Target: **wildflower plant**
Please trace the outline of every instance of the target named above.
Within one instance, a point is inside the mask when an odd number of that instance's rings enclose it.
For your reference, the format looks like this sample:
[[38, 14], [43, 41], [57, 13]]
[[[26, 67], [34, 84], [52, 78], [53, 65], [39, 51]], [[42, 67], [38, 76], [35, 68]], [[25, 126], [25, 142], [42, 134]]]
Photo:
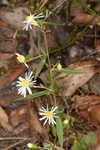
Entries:
[[[57, 112], [58, 114], [58, 108], [57, 106], [56, 93], [60, 91], [59, 90], [55, 81], [55, 79], [53, 75], [53, 71], [69, 73], [72, 73], [77, 74], [81, 72], [77, 71], [79, 72], [70, 70], [63, 69], [61, 65], [59, 64], [55, 67], [57, 68], [52, 68], [52, 66], [50, 60], [49, 52], [48, 48], [47, 33], [45, 26], [47, 24], [54, 24], [46, 22], [45, 20], [41, 21], [39, 19], [43, 18], [45, 19], [44, 15], [41, 13], [37, 15], [31, 14], [25, 18], [24, 25], [24, 30], [29, 31], [31, 34], [31, 30], [33, 26], [38, 27], [42, 34], [43, 34], [45, 46], [45, 50], [46, 51], [42, 50], [41, 45], [38, 46], [40, 49], [41, 54], [38, 56], [37, 57], [40, 61], [37, 68], [34, 76], [33, 77], [33, 72], [31, 71], [26, 72], [24, 77], [19, 77], [16, 85], [18, 89], [18, 94], [25, 96], [16, 100], [23, 100], [24, 98], [28, 98], [27, 94], [28, 95], [30, 95], [29, 97], [32, 98], [41, 97], [39, 96], [48, 95], [48, 96], [52, 95], [54, 102], [54, 106], [50, 109], [47, 103], [47, 107], [46, 108], [42, 107], [40, 110], [39, 115], [42, 117], [38, 120], [42, 121], [43, 119], [44, 123], [44, 126], [47, 122], [50, 126], [54, 125], [56, 126], [58, 139], [61, 146], [62, 148], [63, 144], [63, 125], [61, 117], [58, 117]], [[48, 66], [48, 70], [49, 74], [50, 84], [48, 87], [44, 85], [38, 85], [40, 86], [35, 85], [36, 81], [36, 80], [41, 72], [45, 64]], [[17, 59], [20, 63], [24, 63], [28, 70], [28, 64], [27, 66], [26, 60], [24, 56], [17, 53], [16, 52], [17, 58]], [[35, 87], [43, 90], [38, 92], [36, 88], [35, 93], [32, 93]], [[33, 145], [31, 144], [27, 145], [31, 148]], [[30, 59], [33, 60], [37, 58], [33, 56], [34, 57]], [[55, 139], [57, 139], [56, 136]], [[47, 20], [47, 15], [46, 18]], [[56, 25], [55, 23], [54, 25]], [[32, 41], [31, 43], [33, 43]], [[32, 39], [33, 41], [33, 38]], [[40, 39], [39, 40], [40, 42]]]

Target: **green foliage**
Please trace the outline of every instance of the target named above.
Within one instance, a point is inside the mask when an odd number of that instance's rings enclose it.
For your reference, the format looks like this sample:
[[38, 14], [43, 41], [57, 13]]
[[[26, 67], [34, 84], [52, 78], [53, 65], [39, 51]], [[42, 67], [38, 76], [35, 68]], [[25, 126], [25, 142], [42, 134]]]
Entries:
[[18, 101], [26, 99], [34, 98], [39, 97], [45, 95], [49, 95], [50, 93], [50, 91], [48, 90], [43, 90], [45, 91], [35, 92], [34, 94], [26, 96], [27, 97], [21, 97], [16, 99], [16, 101]]
[[69, 129], [71, 126], [72, 128], [74, 124], [73, 124], [75, 119], [69, 115], [68, 114], [63, 122], [64, 128]]
[[4, 66], [3, 66], [7, 73], [9, 75], [11, 72], [8, 67], [9, 66], [5, 64]]
[[78, 70], [70, 69], [66, 68], [68, 69], [61, 68], [63, 69], [59, 70], [55, 68], [56, 69], [52, 69], [57, 72], [62, 72], [70, 74], [81, 74], [85, 73], [85, 72]]
[[75, 139], [74, 144], [72, 148], [72, 150], [88, 150], [89, 147], [93, 146], [96, 142], [96, 134], [94, 132], [90, 132], [86, 135], [82, 135], [82, 134], [77, 138], [79, 139]]
[[37, 70], [35, 74], [35, 80], [37, 78], [44, 66], [46, 61], [46, 55], [43, 55], [41, 58], [41, 60], [39, 64], [38, 65]]
[[32, 148], [30, 149], [34, 150], [38, 150], [42, 147], [37, 146], [39, 145], [33, 144], [32, 143]]
[[58, 139], [61, 147], [63, 147], [63, 126], [62, 121], [60, 117], [59, 116], [56, 120], [56, 124], [57, 132]]
[[72, 4], [72, 7], [75, 7], [80, 6], [80, 2], [76, 2]]

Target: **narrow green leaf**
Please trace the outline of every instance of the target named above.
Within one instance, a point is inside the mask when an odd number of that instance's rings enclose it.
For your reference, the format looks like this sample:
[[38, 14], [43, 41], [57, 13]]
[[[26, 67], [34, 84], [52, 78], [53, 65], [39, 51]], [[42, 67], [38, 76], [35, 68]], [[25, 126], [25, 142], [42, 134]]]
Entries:
[[43, 25], [46, 24], [58, 26], [64, 26], [64, 22], [63, 24], [58, 23], [48, 22], [41, 20], [42, 21], [38, 20], [39, 23], [40, 21]]
[[55, 69], [53, 69], [57, 72], [62, 72], [70, 74], [80, 74], [87, 73], [79, 70], [70, 69], [66, 69], [62, 68], [61, 70]]
[[46, 56], [44, 54], [43, 57], [42, 57], [40, 62], [37, 68], [37, 70], [35, 74], [35, 80], [37, 78], [43, 68], [44, 65], [46, 61]]
[[58, 139], [61, 147], [63, 147], [63, 127], [61, 118], [60, 117], [56, 119], [56, 123], [57, 133]]
[[39, 97], [45, 95], [47, 95], [51, 92], [47, 90], [45, 90], [43, 91], [37, 92], [31, 95], [29, 95], [25, 97], [21, 97], [16, 99], [16, 101], [24, 100], [27, 99]]

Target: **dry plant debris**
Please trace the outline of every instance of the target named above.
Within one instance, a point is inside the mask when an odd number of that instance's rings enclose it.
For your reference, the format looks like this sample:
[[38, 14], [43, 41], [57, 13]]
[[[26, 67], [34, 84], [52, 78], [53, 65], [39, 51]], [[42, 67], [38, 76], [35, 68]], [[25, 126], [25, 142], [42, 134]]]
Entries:
[[83, 85], [88, 81], [98, 72], [100, 68], [98, 70], [98, 66], [96, 69], [96, 65], [99, 64], [93, 61], [81, 61], [83, 62], [79, 61], [81, 62], [77, 62], [74, 64], [69, 65], [68, 68], [73, 69], [79, 70], [84, 72], [85, 73], [75, 75], [63, 73], [59, 73], [57, 77], [56, 75], [56, 78], [58, 82], [58, 87], [62, 89], [63, 95], [64, 96], [72, 96], [77, 89]]

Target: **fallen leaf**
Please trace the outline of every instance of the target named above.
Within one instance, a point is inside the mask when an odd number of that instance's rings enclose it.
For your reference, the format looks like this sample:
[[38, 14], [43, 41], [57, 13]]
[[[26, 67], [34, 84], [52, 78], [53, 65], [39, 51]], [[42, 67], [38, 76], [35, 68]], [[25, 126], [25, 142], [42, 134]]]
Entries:
[[13, 129], [11, 125], [9, 124], [8, 120], [8, 116], [2, 107], [0, 107], [0, 123], [3, 128], [7, 131], [10, 131], [10, 133]]
[[15, 127], [25, 119], [26, 112], [27, 108], [26, 110], [26, 105], [22, 105], [24, 106], [19, 106], [19, 107], [12, 111], [9, 117], [9, 119], [13, 127]]
[[23, 22], [25, 18], [26, 17], [24, 12], [26, 12], [28, 15], [30, 13], [28, 9], [24, 7], [17, 7], [19, 8], [15, 8], [13, 11], [13, 12], [6, 10], [8, 11], [5, 10], [1, 11], [0, 14], [0, 19], [4, 21], [8, 24], [13, 28], [17, 28], [19, 31], [19, 29], [22, 30], [23, 28]]
[[100, 103], [99, 105], [95, 105], [92, 107], [88, 108], [88, 113], [90, 122], [92, 122], [92, 124], [93, 124], [98, 128], [100, 129]]
[[72, 109], [77, 109], [78, 111], [77, 110], [78, 115], [79, 115], [85, 119], [88, 120], [94, 125], [98, 128], [100, 128], [100, 96], [91, 95], [89, 96], [82, 96], [84, 97], [79, 96], [75, 96], [71, 99], [73, 99], [73, 102]]
[[6, 88], [16, 79], [18, 79], [16, 78], [20, 75], [24, 72], [25, 72], [26, 68], [24, 64], [16, 64], [16, 68], [9, 74], [7, 74], [0, 79], [0, 89]]
[[38, 135], [38, 133], [42, 135], [47, 136], [47, 134], [49, 130], [48, 128], [43, 128], [39, 120], [36, 109], [36, 107], [35, 109], [36, 105], [38, 106], [37, 102], [36, 104], [34, 107], [34, 102], [32, 106], [31, 104], [31, 101], [28, 100], [27, 103], [28, 101], [27, 110], [27, 122], [28, 120], [30, 130], [32, 135]]
[[100, 17], [95, 17], [94, 19], [94, 16], [89, 14], [82, 13], [78, 13], [74, 18], [72, 21], [73, 24], [77, 24], [80, 25], [78, 24], [85, 25], [91, 23], [93, 25], [94, 25], [100, 22]]
[[20, 124], [15, 128], [14, 129], [13, 133], [16, 135], [17, 135], [24, 131], [28, 129], [29, 127], [27, 122], [23, 122]]
[[99, 71], [100, 71], [100, 66], [99, 68], [97, 67], [96, 69], [96, 65], [99, 63], [92, 61], [83, 61], [81, 62], [81, 61], [74, 64], [69, 65], [68, 68], [71, 69], [78, 70], [83, 72], [85, 73], [75, 75], [71, 74], [64, 73], [62, 72], [57, 75], [56, 74], [56, 78], [58, 85], [58, 87], [62, 89], [63, 96], [71, 96], [77, 89], [83, 85], [89, 80]]
[[20, 97], [17, 95], [11, 94], [13, 95], [1, 95], [0, 98], [0, 105], [6, 107], [12, 103], [16, 100], [16, 98]]
[[81, 110], [85, 110], [86, 108], [86, 110], [90, 107], [94, 106], [95, 105], [100, 105], [100, 96], [93, 95], [81, 96], [77, 96], [75, 95], [72, 99], [73, 103], [72, 107], [73, 109], [77, 109], [77, 108]]

